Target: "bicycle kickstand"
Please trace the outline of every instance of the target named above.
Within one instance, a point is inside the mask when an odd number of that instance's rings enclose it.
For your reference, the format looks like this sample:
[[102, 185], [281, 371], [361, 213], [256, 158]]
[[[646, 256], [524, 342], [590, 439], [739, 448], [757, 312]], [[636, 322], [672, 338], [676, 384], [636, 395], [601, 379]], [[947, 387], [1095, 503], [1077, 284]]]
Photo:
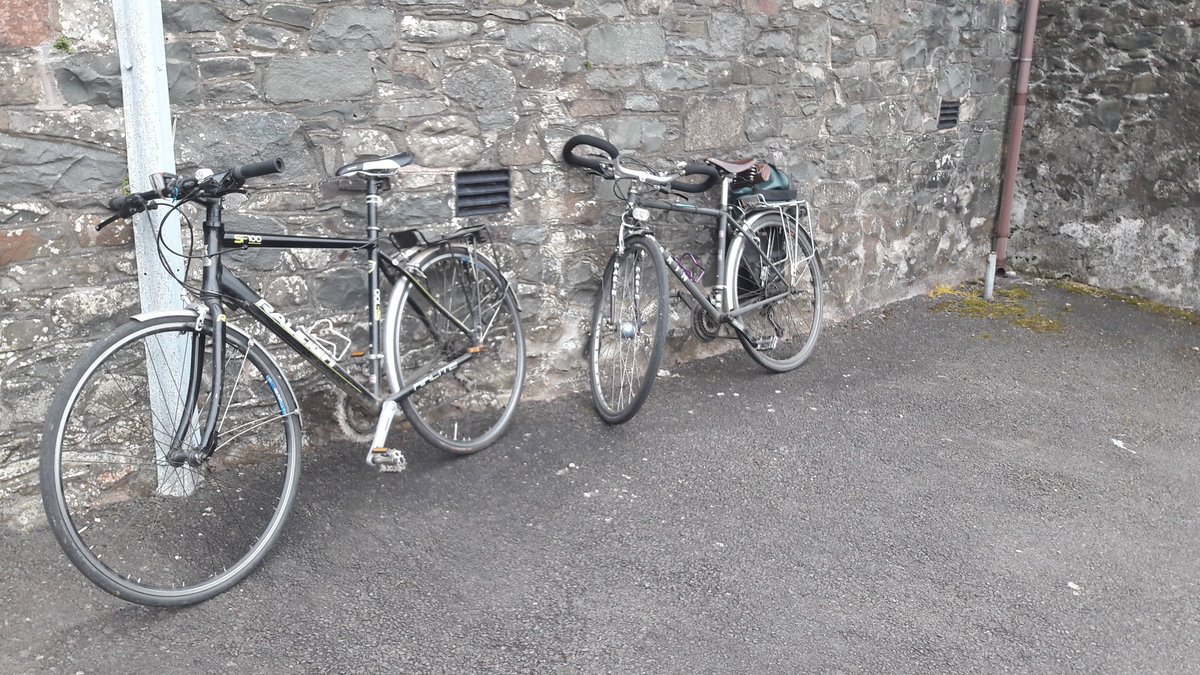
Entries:
[[384, 401], [370, 448], [366, 457], [366, 463], [370, 466], [377, 467], [380, 472], [401, 472], [407, 467], [407, 461], [403, 454], [397, 449], [385, 447], [387, 436], [393, 422], [398, 406], [397, 401]]

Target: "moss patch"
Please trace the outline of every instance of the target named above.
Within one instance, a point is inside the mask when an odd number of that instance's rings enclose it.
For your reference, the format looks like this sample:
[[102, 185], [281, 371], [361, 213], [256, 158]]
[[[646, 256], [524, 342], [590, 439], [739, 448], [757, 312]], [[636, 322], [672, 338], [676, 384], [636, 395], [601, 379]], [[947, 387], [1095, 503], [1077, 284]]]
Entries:
[[1060, 333], [1065, 331], [1063, 324], [1043, 315], [1024, 303], [1033, 297], [1031, 292], [1022, 288], [1002, 289], [994, 291], [992, 302], [985, 301], [981, 290], [965, 290], [941, 286], [929, 292], [929, 297], [939, 301], [931, 307], [932, 311], [951, 313], [972, 318], [1006, 321], [1015, 326], [1039, 333]]
[[1094, 287], [1068, 280], [1063, 280], [1056, 283], [1059, 288], [1071, 292], [1119, 302], [1133, 306], [1143, 311], [1160, 316], [1166, 316], [1200, 326], [1200, 312], [1183, 308], [1172, 306], [1142, 297]]

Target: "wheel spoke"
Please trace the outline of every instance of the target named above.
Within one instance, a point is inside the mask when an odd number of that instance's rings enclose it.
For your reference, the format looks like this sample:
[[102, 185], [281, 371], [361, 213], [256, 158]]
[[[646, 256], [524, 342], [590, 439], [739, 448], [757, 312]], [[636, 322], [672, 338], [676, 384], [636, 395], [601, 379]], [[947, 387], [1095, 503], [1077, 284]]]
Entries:
[[593, 312], [589, 372], [596, 407], [602, 418], [611, 423], [621, 423], [631, 418], [643, 403], [656, 375], [666, 336], [666, 277], [660, 256], [647, 239], [634, 237], [627, 240], [624, 255], [614, 255], [605, 273]]
[[524, 368], [524, 341], [516, 306], [507, 282], [490, 262], [466, 248], [450, 247], [422, 262], [419, 275], [433, 300], [471, 331], [467, 336], [432, 302], [427, 301], [411, 283], [402, 287], [393, 350], [397, 384], [413, 383], [440, 369], [472, 348], [482, 347], [458, 367], [421, 387], [400, 403], [415, 430], [431, 444], [458, 455], [485, 448], [507, 428], [523, 386]]

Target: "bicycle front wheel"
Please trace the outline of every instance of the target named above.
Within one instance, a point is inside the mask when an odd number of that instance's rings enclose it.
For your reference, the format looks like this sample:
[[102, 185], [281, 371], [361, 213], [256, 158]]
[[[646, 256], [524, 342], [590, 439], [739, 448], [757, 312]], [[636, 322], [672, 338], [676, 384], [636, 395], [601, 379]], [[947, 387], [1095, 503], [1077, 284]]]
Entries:
[[[787, 372], [802, 365], [813, 352], [821, 329], [823, 301], [821, 272], [811, 241], [792, 218], [770, 213], [754, 221], [748, 228], [747, 237], [737, 237], [731, 247], [727, 263], [730, 267], [732, 311], [743, 324], [737, 335], [744, 349], [760, 365], [774, 372]], [[736, 310], [758, 305], [738, 316]]]
[[589, 355], [589, 379], [595, 406], [600, 417], [609, 424], [620, 424], [629, 420], [639, 411], [649, 394], [663, 357], [668, 326], [668, 291], [665, 264], [657, 244], [644, 236], [626, 238], [624, 253], [614, 253], [608, 263], [593, 307]]
[[[195, 321], [172, 316], [130, 321], [108, 338], [92, 347], [69, 373], [53, 399], [42, 437], [40, 479], [43, 502], [52, 530], [71, 561], [95, 584], [121, 599], [153, 606], [182, 606], [211, 598], [237, 583], [259, 563], [280, 532], [296, 493], [300, 469], [300, 430], [297, 406], [284, 377], [264, 350], [239, 332], [228, 328], [216, 450], [206, 462], [173, 467], [166, 460], [166, 452], [182, 424], [185, 450], [192, 451], [199, 441], [212, 392], [210, 331], [196, 332]], [[201, 374], [198, 401], [190, 415], [183, 403], [196, 368]], [[191, 350], [198, 339], [204, 341], [201, 363], [192, 363]]]
[[[430, 444], [452, 454], [470, 454], [485, 448], [499, 438], [509, 426], [522, 391], [525, 368], [525, 342], [514, 290], [495, 266], [472, 249], [450, 245], [422, 261], [414, 276], [428, 295], [407, 279], [398, 288], [399, 302], [390, 341], [389, 376], [396, 391], [430, 376], [435, 376], [399, 402], [412, 427]], [[466, 351], [471, 357], [449, 372], [440, 372]], [[465, 333], [450, 320], [451, 315], [471, 332]]]

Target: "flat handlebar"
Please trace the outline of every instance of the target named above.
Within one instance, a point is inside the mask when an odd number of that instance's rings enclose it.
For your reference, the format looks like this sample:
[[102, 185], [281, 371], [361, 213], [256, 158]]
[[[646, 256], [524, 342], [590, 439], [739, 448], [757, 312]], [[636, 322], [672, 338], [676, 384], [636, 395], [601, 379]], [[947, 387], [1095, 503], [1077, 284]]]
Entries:
[[163, 185], [162, 189], [157, 189], [115, 197], [103, 204], [109, 210], [115, 212], [113, 216], [96, 225], [96, 231], [118, 219], [127, 218], [153, 207], [152, 200], [169, 197], [181, 200], [202, 197], [220, 197], [231, 192], [239, 191], [246, 179], [282, 172], [284, 165], [282, 158], [276, 158], [240, 165], [220, 174], [212, 174], [201, 180], [183, 178], [167, 174], [160, 175], [163, 180], [155, 183]]

